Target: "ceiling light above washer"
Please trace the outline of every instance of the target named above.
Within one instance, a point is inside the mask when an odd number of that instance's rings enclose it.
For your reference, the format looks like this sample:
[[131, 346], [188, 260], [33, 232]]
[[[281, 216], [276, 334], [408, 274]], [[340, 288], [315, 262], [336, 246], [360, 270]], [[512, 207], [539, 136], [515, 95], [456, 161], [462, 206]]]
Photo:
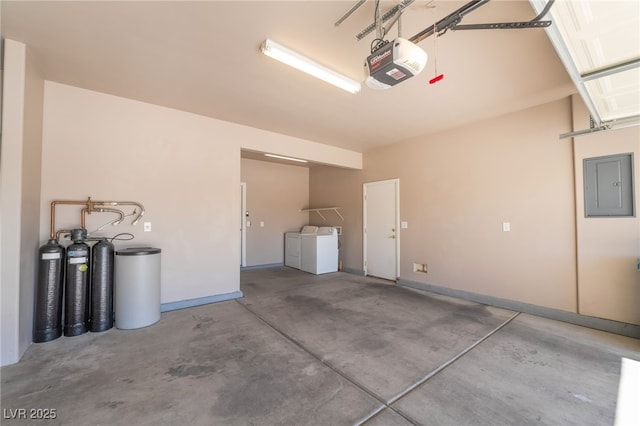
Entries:
[[269, 154], [265, 153], [264, 155], [268, 157], [280, 159], [297, 162], [305, 163], [309, 162], [307, 160], [295, 158], [284, 156], [273, 154]]

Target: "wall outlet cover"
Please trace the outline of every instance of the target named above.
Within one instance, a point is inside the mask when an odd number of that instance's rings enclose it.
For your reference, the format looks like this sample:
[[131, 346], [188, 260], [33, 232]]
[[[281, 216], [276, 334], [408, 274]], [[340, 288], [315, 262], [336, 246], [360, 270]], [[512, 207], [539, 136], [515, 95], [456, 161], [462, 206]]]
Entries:
[[428, 269], [427, 270], [428, 266], [426, 263], [414, 263], [413, 266], [413, 272], [416, 272], [427, 273]]

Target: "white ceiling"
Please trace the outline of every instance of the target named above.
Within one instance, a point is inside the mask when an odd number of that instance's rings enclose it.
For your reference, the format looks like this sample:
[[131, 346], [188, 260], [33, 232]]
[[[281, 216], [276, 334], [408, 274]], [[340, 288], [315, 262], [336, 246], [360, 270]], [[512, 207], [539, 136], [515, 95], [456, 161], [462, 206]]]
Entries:
[[[267, 1], [229, 1], [163, 2], [141, 1], [109, 2], [91, 1], [63, 2], [1, 1], [2, 36], [28, 44], [46, 79], [102, 92], [161, 105], [358, 151], [448, 129], [557, 99], [576, 91], [543, 29], [512, 30], [452, 31], [437, 39], [437, 66], [445, 78], [434, 86], [427, 83], [434, 75], [434, 36], [418, 43], [430, 56], [425, 72], [384, 92], [365, 87], [355, 96], [290, 68], [259, 53], [259, 45], [268, 37], [355, 79], [364, 79], [363, 62], [369, 52], [374, 33], [359, 43], [354, 36], [373, 21], [374, 1], [370, 0], [339, 27], [333, 25], [356, 1]], [[402, 36], [409, 38], [463, 5], [466, 1], [433, 1], [416, 0], [402, 17]], [[494, 0], [465, 17], [463, 23], [527, 21], [536, 16], [528, 0], [506, 1]], [[383, 11], [395, 5], [398, 1], [384, 1]], [[394, 27], [391, 38], [398, 34]]]

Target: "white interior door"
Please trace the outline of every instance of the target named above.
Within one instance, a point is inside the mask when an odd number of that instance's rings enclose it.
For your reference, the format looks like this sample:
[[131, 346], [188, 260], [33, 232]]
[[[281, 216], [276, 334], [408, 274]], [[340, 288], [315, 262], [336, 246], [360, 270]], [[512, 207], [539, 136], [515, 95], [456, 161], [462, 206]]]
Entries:
[[240, 266], [245, 268], [246, 264], [246, 183], [242, 182], [241, 184], [241, 198], [240, 221], [240, 228], [241, 250], [241, 261]]
[[365, 274], [395, 281], [399, 275], [399, 234], [398, 230], [399, 220], [399, 179], [380, 181], [379, 182], [365, 183], [363, 187], [364, 202], [363, 206], [364, 240], [364, 268]]

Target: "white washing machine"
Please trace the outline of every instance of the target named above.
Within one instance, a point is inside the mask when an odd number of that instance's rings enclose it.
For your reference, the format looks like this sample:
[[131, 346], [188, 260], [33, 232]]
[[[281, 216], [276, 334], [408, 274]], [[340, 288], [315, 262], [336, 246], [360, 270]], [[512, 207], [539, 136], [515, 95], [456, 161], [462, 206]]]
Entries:
[[339, 255], [337, 230], [333, 227], [319, 227], [315, 234], [301, 234], [300, 259], [300, 270], [318, 275], [319, 274], [329, 273], [338, 271], [338, 261]]
[[298, 269], [301, 269], [301, 235], [315, 235], [319, 228], [315, 226], [310, 226], [306, 225], [298, 232], [290, 232], [285, 234], [285, 265], [291, 267]]

